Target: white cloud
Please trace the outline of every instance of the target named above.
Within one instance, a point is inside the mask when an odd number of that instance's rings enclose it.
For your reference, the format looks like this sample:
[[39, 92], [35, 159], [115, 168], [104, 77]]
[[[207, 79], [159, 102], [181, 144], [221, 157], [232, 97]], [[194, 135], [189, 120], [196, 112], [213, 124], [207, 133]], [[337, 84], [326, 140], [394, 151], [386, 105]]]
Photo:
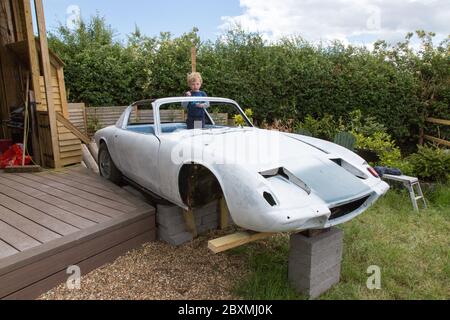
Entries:
[[239, 0], [243, 11], [242, 15], [230, 17], [222, 17], [223, 23], [219, 28], [225, 30], [237, 24], [249, 31], [262, 33], [267, 39], [274, 40], [284, 36], [299, 35], [310, 41], [317, 42], [337, 39], [347, 43], [355, 43], [368, 45], [376, 40], [381, 39], [393, 42], [403, 39], [407, 32], [411, 32], [420, 29], [437, 33], [439, 40], [447, 37], [450, 32], [450, 1], [445, 0], [305, 0]]

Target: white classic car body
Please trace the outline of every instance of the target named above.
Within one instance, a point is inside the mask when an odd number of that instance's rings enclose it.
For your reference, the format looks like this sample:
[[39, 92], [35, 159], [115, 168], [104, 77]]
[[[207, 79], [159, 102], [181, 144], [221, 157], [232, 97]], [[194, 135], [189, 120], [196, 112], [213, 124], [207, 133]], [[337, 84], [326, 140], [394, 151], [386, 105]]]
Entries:
[[99, 161], [101, 174], [107, 178], [118, 178], [111, 175], [111, 166], [123, 176], [156, 195], [187, 210], [195, 207], [203, 198], [208, 199], [224, 197], [233, 220], [239, 227], [259, 232], [284, 232], [326, 228], [347, 222], [362, 213], [390, 188], [380, 179], [364, 159], [344, 147], [325, 141], [305, 136], [258, 129], [253, 126], [236, 102], [221, 98], [201, 98], [209, 103], [225, 103], [234, 106], [245, 120], [247, 126], [234, 128], [215, 126], [209, 113], [210, 126], [203, 129], [186, 130], [180, 123], [177, 130], [167, 130], [169, 125], [160, 122], [160, 106], [170, 103], [186, 104], [199, 98], [167, 98], [150, 102], [154, 120], [152, 125], [128, 125], [130, 116], [137, 104], [129, 106], [116, 125], [98, 131], [94, 137], [100, 150]]

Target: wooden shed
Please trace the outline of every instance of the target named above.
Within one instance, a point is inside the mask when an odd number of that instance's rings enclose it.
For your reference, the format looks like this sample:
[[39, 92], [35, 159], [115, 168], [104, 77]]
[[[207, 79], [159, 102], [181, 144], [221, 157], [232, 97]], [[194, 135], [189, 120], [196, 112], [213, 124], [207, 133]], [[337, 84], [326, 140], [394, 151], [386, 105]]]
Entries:
[[[0, 13], [0, 116], [1, 122], [0, 139], [11, 139], [16, 143], [22, 143], [25, 130], [19, 125], [13, 121], [14, 116], [28, 109], [30, 114], [29, 121], [29, 140], [32, 147], [29, 150], [35, 162], [45, 167], [54, 168], [80, 163], [82, 159], [81, 139], [86, 140], [68, 120], [69, 116], [63, 70], [64, 64], [59, 57], [48, 49], [45, 21], [42, 0], [34, 0], [35, 18], [33, 19], [31, 0], [1, 0]], [[33, 21], [37, 23], [38, 35], [34, 34]]]

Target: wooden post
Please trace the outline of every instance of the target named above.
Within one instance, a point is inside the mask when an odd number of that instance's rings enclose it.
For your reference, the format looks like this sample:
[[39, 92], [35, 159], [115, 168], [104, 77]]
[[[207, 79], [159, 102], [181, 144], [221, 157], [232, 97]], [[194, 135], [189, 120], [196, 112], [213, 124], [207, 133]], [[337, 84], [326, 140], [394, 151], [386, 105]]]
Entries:
[[69, 119], [70, 117], [69, 113], [67, 97], [66, 92], [64, 76], [63, 69], [61, 68], [57, 68], [57, 75], [59, 90], [60, 94], [61, 102], [62, 113], [66, 119]]
[[187, 229], [190, 231], [194, 239], [195, 238], [198, 236], [198, 233], [196, 225], [194, 213], [192, 209], [188, 210], [183, 210], [184, 219], [186, 224]]
[[24, 18], [23, 20], [20, 15], [21, 10], [21, 6], [20, 1], [11, 1], [13, 14], [14, 18], [13, 21], [15, 29], [15, 33], [16, 38], [15, 41], [17, 42], [25, 40], [26, 36], [24, 33], [24, 29], [26, 29]]
[[184, 210], [184, 218], [186, 226], [191, 233], [194, 239], [198, 236], [198, 235], [193, 208], [193, 197], [195, 190], [196, 181], [195, 179], [196, 175], [197, 167], [195, 164], [193, 168], [194, 172], [190, 172], [190, 176], [188, 180], [188, 196], [187, 200], [188, 210]]
[[32, 139], [33, 157], [33, 161], [38, 164], [43, 164], [44, 155], [43, 154], [42, 148], [40, 147], [39, 136], [39, 126], [37, 123], [37, 115], [36, 100], [34, 91], [30, 91], [30, 113], [31, 125]]
[[195, 71], [196, 73], [197, 67], [197, 54], [196, 47], [192, 47], [191, 52], [192, 69], [193, 74]]
[[[41, 94], [39, 78], [40, 78], [40, 71], [37, 51], [33, 27], [31, 8], [30, 1], [28, 0], [22, 0], [20, 4], [23, 8], [24, 15], [23, 19], [25, 26], [25, 33], [23, 34], [27, 43], [28, 55], [31, 77], [31, 90], [34, 94], [30, 100], [32, 104], [31, 112], [32, 112], [31, 118], [35, 120], [37, 118], [35, 113], [37, 109], [36, 106], [41, 104]], [[39, 134], [36, 130], [40, 130], [39, 126], [32, 126], [33, 131], [32, 135], [33, 155], [33, 161], [38, 164], [43, 165], [44, 160], [43, 153], [39, 140]]]
[[220, 229], [222, 230], [226, 229], [229, 225], [229, 213], [225, 198], [223, 197], [219, 200], [220, 210]]
[[35, 0], [36, 17], [39, 33], [39, 39], [41, 50], [41, 58], [43, 69], [45, 87], [50, 129], [52, 148], [55, 168], [60, 168], [61, 166], [57, 125], [56, 115], [53, 97], [53, 91], [50, 61], [45, 21], [42, 0]]
[[36, 103], [39, 104], [41, 103], [40, 88], [40, 84], [39, 80], [40, 74], [38, 56], [35, 39], [33, 28], [32, 16], [31, 9], [30, 0], [22, 0], [25, 15], [24, 16], [26, 27], [26, 37], [30, 67], [31, 77], [32, 78], [31, 85], [32, 90], [35, 94], [34, 98]]

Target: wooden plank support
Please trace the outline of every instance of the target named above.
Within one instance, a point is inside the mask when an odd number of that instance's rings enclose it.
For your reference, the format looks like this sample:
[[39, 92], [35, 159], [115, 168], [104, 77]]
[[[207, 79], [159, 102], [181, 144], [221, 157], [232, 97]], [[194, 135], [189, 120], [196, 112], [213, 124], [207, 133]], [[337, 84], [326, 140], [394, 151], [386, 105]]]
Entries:
[[213, 240], [208, 242], [208, 247], [212, 252], [216, 254], [227, 251], [231, 249], [236, 248], [255, 241], [266, 239], [272, 237], [275, 233], [258, 233], [250, 231], [243, 231], [245, 232], [240, 232], [227, 236]]
[[197, 52], [196, 47], [192, 47], [191, 52], [192, 67], [192, 71], [193, 73], [197, 71]]
[[84, 144], [89, 145], [91, 142], [91, 140], [77, 128], [68, 120], [60, 113], [58, 112], [57, 111], [56, 116], [57, 121], [64, 125], [65, 128], [69, 130], [73, 134], [79, 138]]
[[226, 202], [225, 198], [222, 197], [219, 201], [220, 209], [220, 229], [222, 230], [226, 229], [229, 225], [229, 211]]
[[61, 162], [59, 148], [59, 143], [55, 107], [53, 97], [53, 88], [51, 70], [50, 60], [46, 30], [44, 11], [42, 0], [35, 0], [36, 19], [39, 33], [39, 40], [41, 51], [41, 57], [43, 69], [48, 114], [50, 127], [51, 141], [55, 168], [61, 168]]
[[[18, 6], [23, 8], [23, 15], [22, 20], [24, 24], [25, 33], [22, 35], [26, 38], [28, 52], [27, 53], [30, 65], [31, 79], [31, 84], [32, 92], [30, 102], [37, 105], [41, 104], [40, 85], [40, 73], [39, 60], [34, 33], [30, 1], [28, 0], [22, 0]], [[35, 163], [42, 165], [44, 164], [44, 156], [42, 146], [39, 138], [38, 129], [32, 127], [33, 158]], [[36, 116], [36, 107], [32, 107], [31, 110], [32, 114], [31, 117], [33, 120]]]
[[183, 210], [184, 219], [186, 224], [186, 226], [193, 236], [195, 239], [198, 235], [198, 233], [196, 225], [195, 220], [194, 214], [192, 210]]

